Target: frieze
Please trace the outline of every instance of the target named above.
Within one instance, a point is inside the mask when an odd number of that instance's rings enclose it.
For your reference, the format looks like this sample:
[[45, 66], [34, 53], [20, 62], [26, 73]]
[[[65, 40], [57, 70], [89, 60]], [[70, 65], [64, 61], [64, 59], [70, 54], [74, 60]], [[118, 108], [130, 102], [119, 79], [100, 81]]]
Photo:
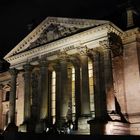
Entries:
[[138, 34], [140, 33], [140, 28], [135, 28], [130, 30], [129, 30], [125, 32], [124, 36], [124, 40], [126, 37], [129, 37], [133, 35]]
[[46, 58], [47, 57], [59, 54], [60, 52], [60, 50], [55, 50], [57, 51], [53, 51], [46, 54]]
[[131, 43], [137, 41], [137, 38], [140, 34], [140, 29], [138, 28], [133, 28], [135, 29], [131, 29], [125, 32], [123, 39], [123, 43], [124, 45], [128, 43]]
[[73, 45], [69, 46], [65, 48], [63, 48], [63, 51], [67, 51], [77, 48]]
[[39, 57], [35, 57], [31, 59], [30, 62], [38, 61]]
[[88, 51], [88, 50], [87, 46], [80, 46], [75, 49], [77, 49], [77, 53], [81, 55], [87, 55]]

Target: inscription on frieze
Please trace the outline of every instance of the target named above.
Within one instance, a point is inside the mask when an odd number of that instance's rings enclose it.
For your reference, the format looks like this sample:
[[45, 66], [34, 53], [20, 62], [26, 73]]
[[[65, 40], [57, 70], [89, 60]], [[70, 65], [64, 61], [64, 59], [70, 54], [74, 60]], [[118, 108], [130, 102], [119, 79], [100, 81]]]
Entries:
[[73, 45], [63, 48], [63, 51], [67, 51], [77, 48]]

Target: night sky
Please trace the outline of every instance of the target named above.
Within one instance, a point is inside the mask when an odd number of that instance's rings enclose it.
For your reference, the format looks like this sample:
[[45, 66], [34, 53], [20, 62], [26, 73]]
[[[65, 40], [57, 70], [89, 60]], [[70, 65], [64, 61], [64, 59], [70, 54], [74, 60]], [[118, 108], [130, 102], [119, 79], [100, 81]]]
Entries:
[[[66, 1], [58, 0], [1, 0], [0, 7], [0, 58], [4, 57], [7, 53], [23, 39], [30, 32], [28, 29], [28, 25], [32, 23], [33, 23], [33, 28], [34, 28], [43, 20], [48, 16], [64, 17], [79, 18], [97, 19], [110, 20], [112, 21], [119, 26], [123, 28], [126, 24], [124, 19], [126, 11], [125, 13], [125, 8], [124, 3], [128, 0], [64, 0]], [[134, 5], [137, 10], [138, 13], [140, 13], [140, 0], [132, 0], [133, 5]]]

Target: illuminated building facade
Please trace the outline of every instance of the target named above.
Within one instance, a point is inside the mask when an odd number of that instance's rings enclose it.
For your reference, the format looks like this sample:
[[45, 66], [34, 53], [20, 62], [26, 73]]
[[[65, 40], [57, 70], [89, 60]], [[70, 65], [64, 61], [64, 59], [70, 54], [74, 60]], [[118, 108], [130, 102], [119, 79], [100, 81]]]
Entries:
[[48, 17], [3, 58], [11, 64], [9, 70], [0, 74], [0, 127], [2, 130], [6, 128], [9, 123], [15, 123], [18, 127], [18, 131], [27, 132], [35, 132], [40, 133], [44, 131], [48, 128], [53, 125], [59, 130], [63, 130], [70, 121], [73, 126], [71, 133], [76, 134], [104, 134], [123, 135], [127, 134], [136, 135], [140, 135], [140, 95], [140, 59], [139, 55], [140, 51], [140, 32], [139, 28], [136, 28], [125, 31], [123, 31], [111, 22], [102, 20], [73, 19], [69, 18]]

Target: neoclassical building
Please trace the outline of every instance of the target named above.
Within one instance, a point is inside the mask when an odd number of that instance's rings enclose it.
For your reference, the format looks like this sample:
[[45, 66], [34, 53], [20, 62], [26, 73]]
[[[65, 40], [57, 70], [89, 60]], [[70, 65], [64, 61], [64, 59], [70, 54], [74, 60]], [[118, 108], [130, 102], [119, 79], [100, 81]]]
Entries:
[[10, 63], [10, 67], [8, 71], [0, 73], [0, 129], [5, 130], [9, 124], [14, 123], [18, 126], [18, 131], [25, 132], [35, 132], [40, 133], [46, 130], [52, 126], [54, 126], [59, 130], [64, 131], [70, 121], [73, 127], [71, 131], [72, 134], [94, 134], [117, 135], [140, 135], [140, 68], [140, 28], [132, 28], [124, 32], [110, 21], [98, 20], [79, 19], [52, 17], [48, 17], [39, 25], [4, 57], [5, 60]]

